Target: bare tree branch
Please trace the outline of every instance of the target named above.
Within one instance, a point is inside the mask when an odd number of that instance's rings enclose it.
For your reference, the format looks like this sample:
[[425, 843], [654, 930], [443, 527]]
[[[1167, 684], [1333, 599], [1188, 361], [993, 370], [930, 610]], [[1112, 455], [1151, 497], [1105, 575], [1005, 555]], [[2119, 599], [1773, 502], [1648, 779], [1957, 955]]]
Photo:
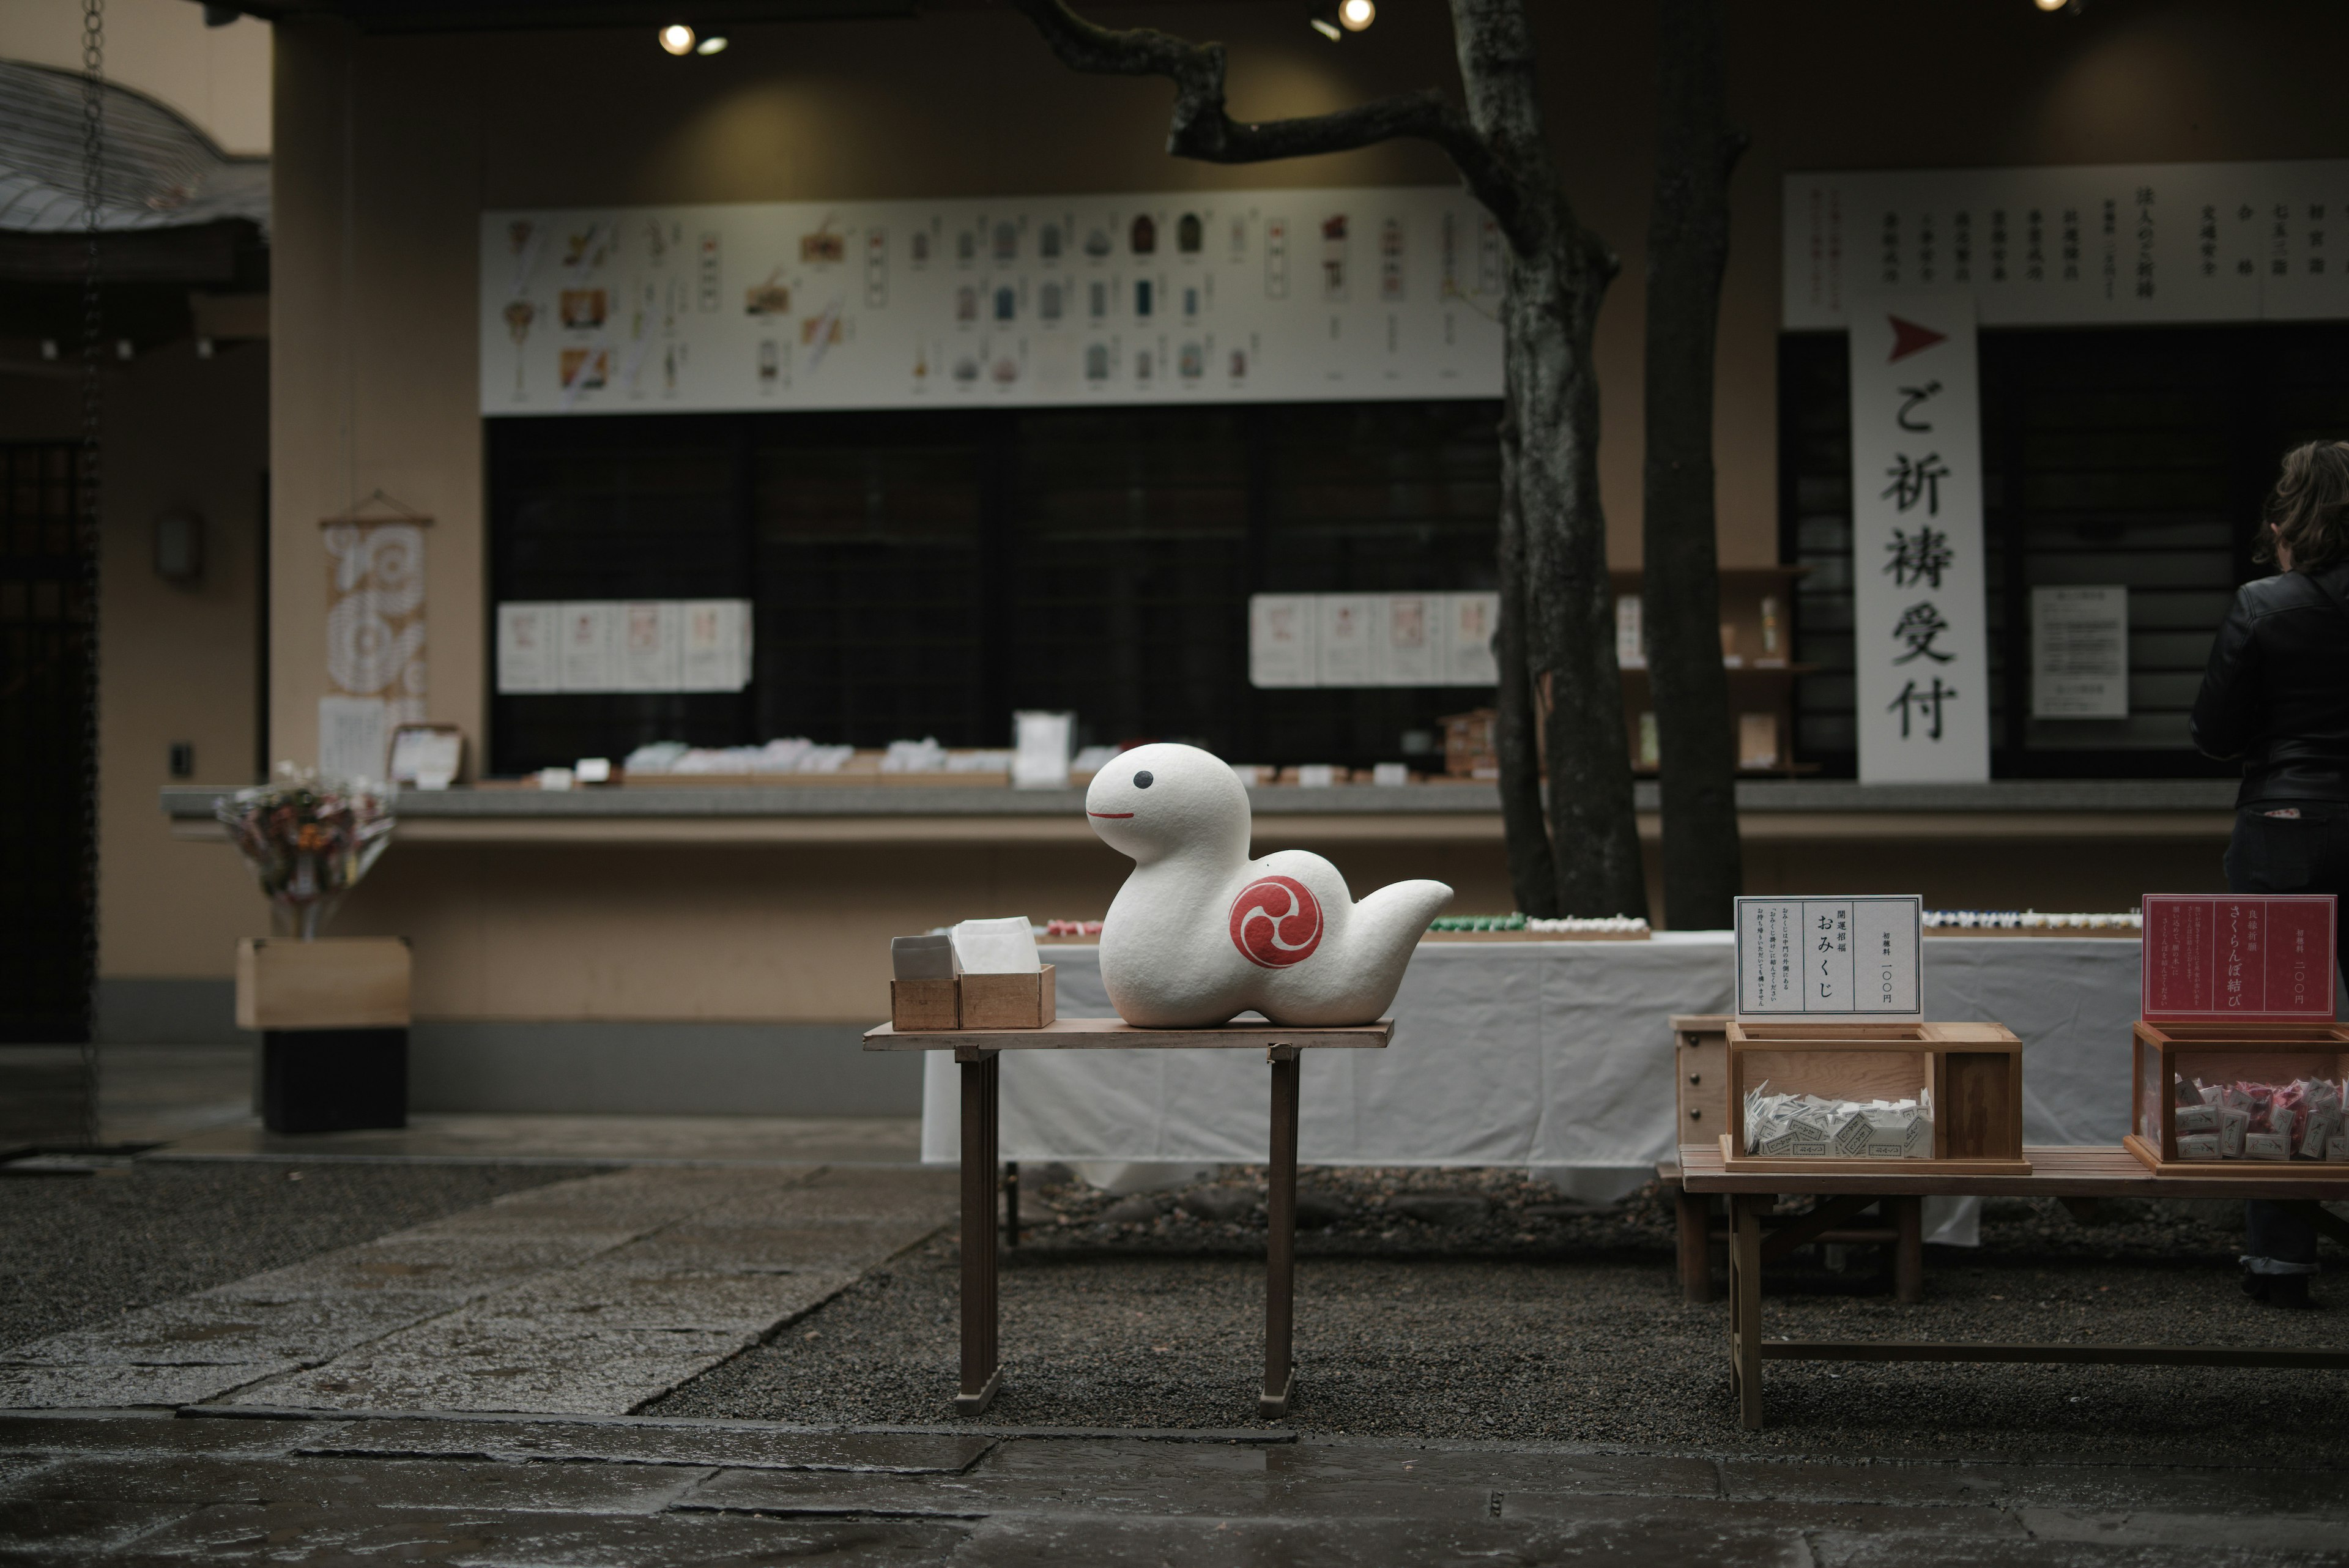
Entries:
[[1226, 50], [1220, 43], [1196, 44], [1154, 29], [1108, 29], [1079, 16], [1064, 0], [1009, 0], [1031, 21], [1061, 60], [1072, 69], [1092, 74], [1164, 77], [1176, 86], [1166, 150], [1172, 155], [1220, 163], [1247, 163], [1347, 151], [1401, 138], [1430, 141], [1445, 152], [1476, 198], [1516, 242], [1525, 203], [1516, 182], [1471, 124], [1466, 114], [1430, 88], [1321, 115], [1258, 122], [1234, 121], [1226, 107]]

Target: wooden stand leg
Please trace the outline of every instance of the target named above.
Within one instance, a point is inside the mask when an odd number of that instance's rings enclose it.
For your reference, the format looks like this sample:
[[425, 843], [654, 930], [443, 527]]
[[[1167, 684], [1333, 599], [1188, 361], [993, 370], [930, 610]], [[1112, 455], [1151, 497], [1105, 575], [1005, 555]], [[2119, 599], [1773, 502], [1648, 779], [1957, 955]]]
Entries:
[[998, 1244], [995, 1187], [997, 1170], [999, 1052], [974, 1050], [957, 1052], [961, 1073], [961, 1315], [960, 1386], [953, 1405], [957, 1415], [977, 1416], [988, 1408], [999, 1387], [997, 1288]]
[[1268, 1170], [1267, 1310], [1264, 1376], [1259, 1400], [1259, 1418], [1275, 1419], [1287, 1416], [1293, 1390], [1294, 1241], [1300, 1062], [1297, 1047], [1278, 1045], [1271, 1048], [1270, 1162]]
[[1710, 1223], [1712, 1202], [1710, 1195], [1691, 1193], [1683, 1188], [1677, 1192], [1676, 1209], [1679, 1269], [1685, 1299], [1694, 1303], [1712, 1300], [1710, 1268]]
[[1759, 1430], [1764, 1426], [1760, 1355], [1761, 1212], [1771, 1199], [1756, 1196], [1732, 1197], [1731, 1262], [1733, 1382], [1740, 1401], [1741, 1424], [1745, 1429]]
[[1006, 1247], [1016, 1248], [1019, 1243], [1020, 1220], [1019, 1212], [1019, 1171], [1018, 1162], [1007, 1161], [1003, 1163], [1004, 1223]]
[[1897, 1216], [1898, 1239], [1895, 1256], [1895, 1289], [1898, 1302], [1915, 1304], [1923, 1301], [1923, 1282], [1921, 1198], [1903, 1197], [1885, 1200]]

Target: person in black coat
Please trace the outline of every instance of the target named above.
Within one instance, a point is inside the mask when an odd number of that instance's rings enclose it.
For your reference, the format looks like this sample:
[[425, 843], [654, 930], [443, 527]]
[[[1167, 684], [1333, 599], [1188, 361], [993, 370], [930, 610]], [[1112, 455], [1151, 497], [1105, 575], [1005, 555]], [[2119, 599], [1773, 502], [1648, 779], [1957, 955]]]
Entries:
[[[2225, 868], [2230, 890], [2244, 894], [2349, 893], [2349, 441], [2303, 444], [2287, 455], [2263, 521], [2258, 559], [2274, 562], [2280, 573], [2242, 586], [2215, 642], [2189, 722], [2194, 744], [2211, 757], [2241, 762], [2243, 775]], [[2307, 1305], [2309, 1277], [2316, 1272], [2316, 1232], [2292, 1206], [2255, 1200], [2249, 1202], [2244, 1288], [2253, 1298], [2282, 1305]], [[2349, 969], [2349, 928], [2336, 918], [2337, 961]]]

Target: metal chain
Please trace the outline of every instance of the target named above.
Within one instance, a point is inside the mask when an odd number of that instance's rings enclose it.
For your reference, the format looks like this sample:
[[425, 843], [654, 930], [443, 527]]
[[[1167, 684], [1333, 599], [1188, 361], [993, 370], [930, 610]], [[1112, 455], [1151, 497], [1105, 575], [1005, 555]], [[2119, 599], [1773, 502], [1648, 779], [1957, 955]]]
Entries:
[[83, 220], [86, 240], [82, 296], [83, 421], [78, 515], [81, 557], [84, 751], [81, 796], [85, 923], [82, 965], [85, 1023], [80, 1047], [83, 1086], [82, 1144], [97, 1149], [100, 1137], [97, 1030], [98, 821], [98, 808], [100, 437], [100, 384], [103, 342], [100, 287], [100, 218], [104, 132], [104, 0], [83, 0]]

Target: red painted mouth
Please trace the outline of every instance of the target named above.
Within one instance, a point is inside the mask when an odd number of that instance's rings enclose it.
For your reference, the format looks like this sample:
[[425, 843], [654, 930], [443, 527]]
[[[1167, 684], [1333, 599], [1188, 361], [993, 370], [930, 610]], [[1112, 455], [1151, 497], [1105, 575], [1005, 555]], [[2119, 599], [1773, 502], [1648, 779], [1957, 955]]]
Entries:
[[1120, 819], [1129, 819], [1133, 816], [1134, 813], [1099, 813], [1088, 812], [1089, 816], [1106, 818]]

